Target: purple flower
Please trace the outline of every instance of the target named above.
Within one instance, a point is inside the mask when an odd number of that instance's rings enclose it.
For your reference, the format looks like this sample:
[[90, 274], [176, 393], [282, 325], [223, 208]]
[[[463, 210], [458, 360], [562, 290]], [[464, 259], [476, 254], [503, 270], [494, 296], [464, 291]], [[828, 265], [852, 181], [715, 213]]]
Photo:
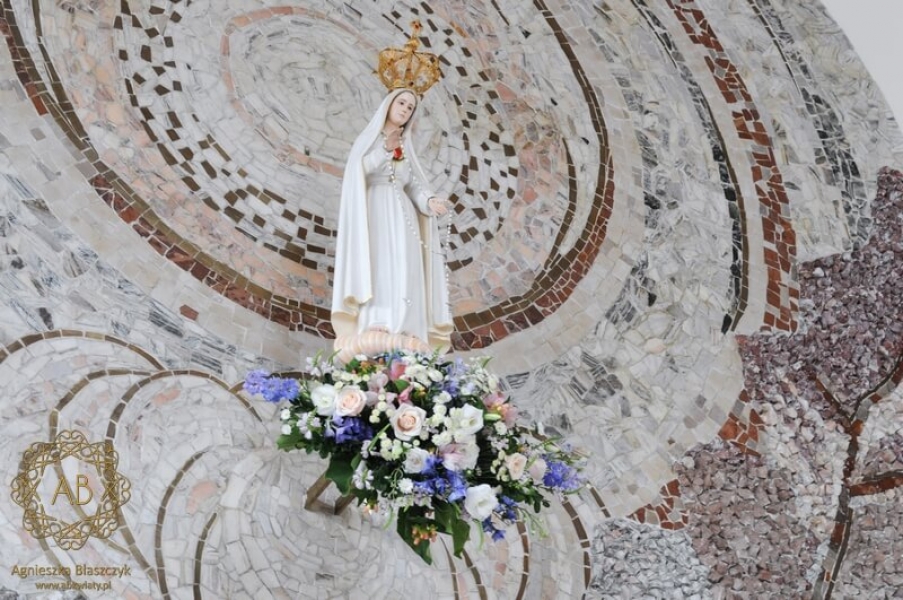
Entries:
[[423, 470], [420, 472], [424, 475], [428, 476], [432, 476], [437, 474], [437, 467], [442, 464], [442, 460], [439, 456], [431, 454], [426, 459]]
[[560, 461], [556, 461], [546, 458], [547, 464], [547, 470], [543, 477], [543, 484], [547, 487], [564, 491], [573, 491], [579, 488], [582, 484], [577, 472], [574, 468]]
[[434, 495], [435, 491], [432, 480], [425, 481], [414, 481], [414, 493], [418, 495], [427, 496]]
[[449, 484], [447, 480], [441, 477], [436, 477], [431, 480], [432, 487], [436, 495], [440, 496], [444, 496], [449, 488]]
[[333, 427], [327, 427], [323, 435], [335, 439], [336, 443], [341, 444], [349, 442], [364, 441], [373, 438], [373, 429], [359, 417], [344, 417], [336, 415], [332, 420]]
[[467, 483], [463, 476], [459, 473], [454, 471], [448, 471], [446, 474], [446, 478], [450, 491], [447, 499], [450, 503], [461, 499], [465, 497], [467, 488]]
[[504, 530], [496, 528], [492, 521], [491, 515], [482, 521], [482, 525], [483, 531], [487, 533], [491, 533], [493, 541], [499, 542], [505, 538], [505, 534]]
[[441, 384], [441, 389], [453, 397], [459, 395], [460, 378], [466, 375], [468, 369], [462, 359], [456, 358], [454, 362], [447, 365], [446, 377]]
[[516, 503], [514, 500], [506, 496], [502, 495], [500, 498], [500, 502], [495, 511], [504, 521], [510, 522], [514, 522], [517, 520]]
[[300, 391], [298, 381], [294, 379], [271, 376], [268, 372], [261, 370], [254, 370], [248, 374], [244, 383], [243, 389], [253, 395], [261, 395], [267, 402], [279, 402], [283, 400], [295, 399]]

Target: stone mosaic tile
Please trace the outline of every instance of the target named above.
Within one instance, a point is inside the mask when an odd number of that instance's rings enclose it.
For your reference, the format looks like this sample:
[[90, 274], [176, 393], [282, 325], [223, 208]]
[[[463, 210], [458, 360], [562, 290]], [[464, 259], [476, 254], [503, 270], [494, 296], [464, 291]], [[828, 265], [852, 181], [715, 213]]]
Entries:
[[[72, 426], [116, 443], [125, 470], [142, 474], [116, 539], [87, 546], [92, 561], [127, 561], [136, 573], [108, 597], [279, 598], [309, 597], [564, 598], [680, 593], [685, 597], [879, 596], [898, 583], [896, 521], [901, 462], [900, 399], [900, 174], [880, 167], [900, 165], [900, 131], [849, 45], [815, 0], [613, 0], [601, 4], [548, 0], [466, 3], [313, 1], [294, 7], [255, 0], [153, 0], [28, 2], [8, 0], [0, 6], [0, 420], [4, 455], [18, 456], [31, 440]], [[398, 41], [413, 17], [424, 21], [424, 45], [440, 55], [445, 79], [423, 99], [424, 123], [416, 138], [436, 188], [456, 204], [448, 257], [459, 352], [488, 356], [527, 417], [538, 419], [590, 457], [588, 489], [549, 511], [546, 538], [517, 527], [503, 545], [470, 546], [463, 561], [439, 550], [432, 569], [414, 561], [398, 538], [352, 509], [339, 518], [299, 510], [299, 498], [324, 468], [319, 458], [275, 453], [272, 409], [236, 393], [237, 382], [253, 366], [293, 372], [302, 358], [332, 344], [328, 313], [336, 201], [344, 154], [382, 94], [369, 60], [379, 48]], [[0, 500], [0, 564], [74, 563], [79, 555], [37, 542], [22, 530], [18, 506]], [[0, 570], [0, 588], [32, 591], [24, 583]], [[17, 466], [8, 460], [0, 468], [10, 481]]]
[[834, 588], [837, 597], [856, 597], [893, 598], [903, 585], [903, 566], [900, 559], [903, 554], [900, 537], [895, 534], [899, 526], [901, 505], [898, 493], [890, 491], [875, 496], [857, 504], [853, 509], [856, 526], [848, 541], [845, 551], [844, 563]]

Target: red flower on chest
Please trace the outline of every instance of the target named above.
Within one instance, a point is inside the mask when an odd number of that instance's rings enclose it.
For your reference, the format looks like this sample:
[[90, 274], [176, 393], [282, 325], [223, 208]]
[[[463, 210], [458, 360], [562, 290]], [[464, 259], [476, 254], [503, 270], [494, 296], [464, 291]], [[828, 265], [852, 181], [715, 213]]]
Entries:
[[392, 159], [396, 161], [400, 161], [404, 158], [402, 146], [398, 146], [393, 150], [392, 155]]

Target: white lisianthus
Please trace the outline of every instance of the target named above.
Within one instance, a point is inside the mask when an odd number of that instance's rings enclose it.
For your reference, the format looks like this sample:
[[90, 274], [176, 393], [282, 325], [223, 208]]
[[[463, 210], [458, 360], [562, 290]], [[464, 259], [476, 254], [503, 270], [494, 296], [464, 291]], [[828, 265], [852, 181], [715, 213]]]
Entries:
[[289, 435], [292, 433], [293, 427], [291, 424], [287, 423], [282, 426], [282, 434], [285, 435]]
[[449, 412], [449, 427], [453, 434], [456, 441], [460, 441], [464, 438], [475, 434], [483, 428], [483, 411], [472, 405], [468, 404], [460, 408], [452, 408]]
[[311, 391], [311, 400], [315, 407], [317, 414], [323, 416], [331, 416], [334, 411], [337, 392], [335, 386], [327, 384], [323, 384], [318, 386]]
[[413, 481], [408, 478], [402, 478], [398, 483], [398, 488], [401, 493], [406, 494], [410, 494], [413, 490]]
[[442, 381], [444, 377], [441, 371], [434, 369], [430, 369], [428, 372], [429, 379], [433, 382], [438, 382]]
[[468, 488], [465, 493], [464, 507], [473, 518], [479, 521], [482, 521], [489, 517], [498, 504], [498, 500], [492, 488], [487, 484], [482, 484]]
[[521, 479], [524, 474], [527, 462], [527, 457], [519, 452], [517, 452], [510, 455], [505, 458], [505, 464], [512, 479], [516, 481]]
[[425, 467], [430, 453], [420, 448], [413, 448], [408, 453], [404, 465], [405, 472], [415, 474], [421, 473]]

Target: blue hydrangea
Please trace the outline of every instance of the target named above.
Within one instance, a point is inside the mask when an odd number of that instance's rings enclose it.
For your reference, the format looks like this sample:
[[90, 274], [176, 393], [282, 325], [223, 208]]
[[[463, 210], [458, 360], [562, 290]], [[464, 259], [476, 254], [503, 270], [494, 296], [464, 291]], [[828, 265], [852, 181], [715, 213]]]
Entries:
[[414, 481], [414, 493], [418, 495], [427, 496], [432, 496], [435, 492], [432, 480], [428, 480], [424, 481]]
[[543, 477], [543, 484], [547, 487], [563, 491], [573, 491], [577, 489], [582, 485], [576, 470], [562, 461], [547, 460], [547, 470]]
[[430, 454], [426, 459], [423, 470], [422, 469], [421, 473], [426, 476], [433, 476], [437, 474], [437, 467], [442, 464], [442, 459], [438, 455]]
[[332, 420], [332, 427], [326, 429], [325, 433], [326, 437], [331, 437], [335, 439], [336, 443], [342, 444], [347, 442], [364, 441], [371, 439], [374, 434], [372, 428], [359, 417], [344, 417], [336, 415]]
[[271, 376], [268, 372], [261, 370], [254, 370], [247, 375], [243, 388], [249, 394], [262, 396], [266, 401], [273, 402], [279, 402], [283, 400], [290, 400], [298, 396], [300, 390], [298, 381], [290, 378], [283, 378], [276, 376]]

